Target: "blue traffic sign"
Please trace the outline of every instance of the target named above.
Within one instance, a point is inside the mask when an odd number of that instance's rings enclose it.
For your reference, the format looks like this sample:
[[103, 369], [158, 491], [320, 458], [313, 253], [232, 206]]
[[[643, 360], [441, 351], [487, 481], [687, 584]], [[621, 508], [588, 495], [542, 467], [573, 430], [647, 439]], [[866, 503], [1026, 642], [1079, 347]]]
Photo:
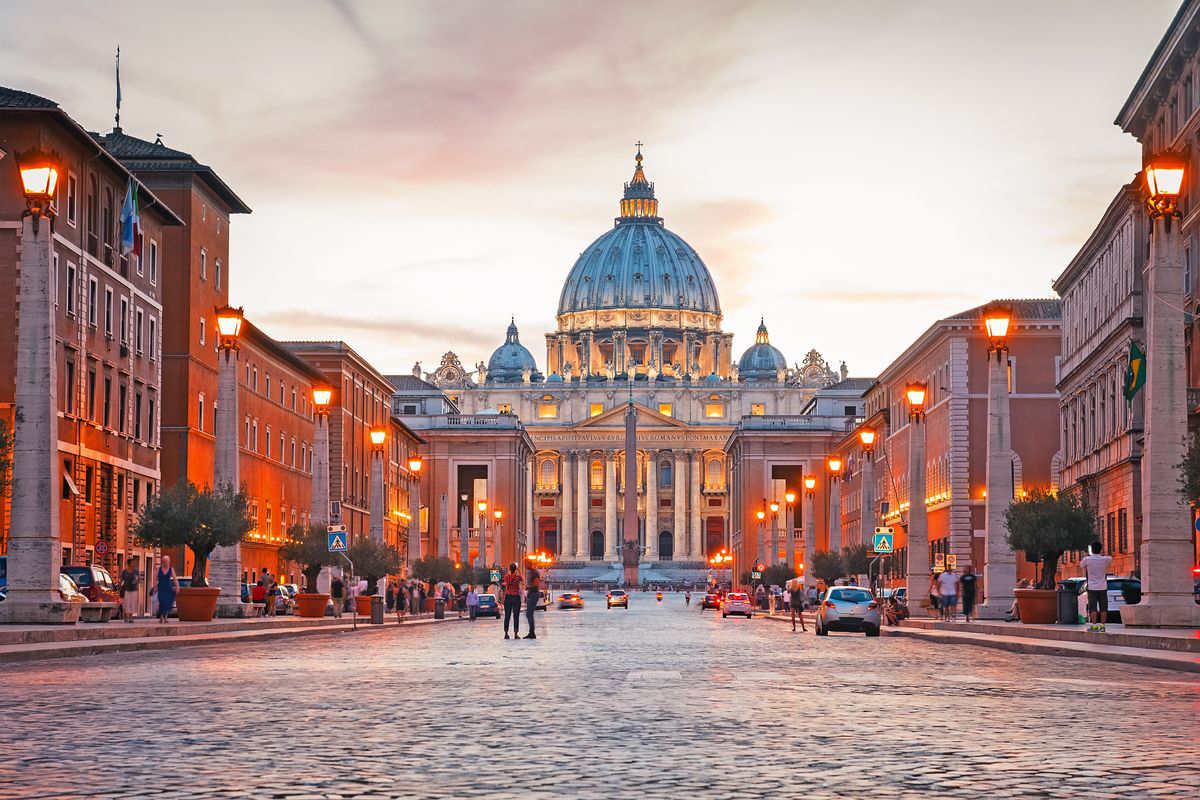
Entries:
[[328, 552], [343, 552], [347, 550], [346, 537], [345, 530], [340, 531], [332, 531], [328, 533]]
[[893, 553], [894, 532], [894, 528], [890, 526], [885, 527], [876, 527], [873, 539], [873, 550], [877, 553]]
[[1197, 531], [1200, 532], [1200, 516], [1199, 516], [1194, 520], [1194, 524]]

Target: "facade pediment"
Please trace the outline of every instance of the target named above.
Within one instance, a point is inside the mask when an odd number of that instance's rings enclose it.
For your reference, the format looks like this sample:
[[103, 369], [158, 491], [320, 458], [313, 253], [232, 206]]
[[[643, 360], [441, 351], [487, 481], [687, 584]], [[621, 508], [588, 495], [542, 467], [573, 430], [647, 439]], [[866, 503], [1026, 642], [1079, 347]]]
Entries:
[[[665, 430], [678, 429], [685, 430], [689, 428], [687, 424], [642, 405], [635, 403], [634, 406], [637, 413], [637, 426], [639, 431], [656, 428]], [[579, 430], [591, 428], [611, 428], [615, 427], [624, 428], [627, 405], [624, 404], [611, 408], [572, 427], [572, 429]]]

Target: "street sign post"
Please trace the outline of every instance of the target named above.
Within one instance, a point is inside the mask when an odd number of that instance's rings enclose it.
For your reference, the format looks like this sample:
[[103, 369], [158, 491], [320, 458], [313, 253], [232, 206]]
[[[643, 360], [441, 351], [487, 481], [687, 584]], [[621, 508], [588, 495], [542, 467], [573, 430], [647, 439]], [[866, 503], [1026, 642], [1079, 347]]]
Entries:
[[341, 512], [341, 500], [334, 500], [330, 502], [330, 520], [334, 522], [340, 522]]
[[499, 584], [501, 578], [501, 574], [499, 570], [490, 570], [490, 582], [494, 584]]
[[763, 577], [761, 571], [756, 570], [751, 572], [751, 576], [752, 580], [759, 580]]
[[347, 551], [347, 539], [344, 525], [330, 525], [327, 532], [328, 542], [328, 551], [341, 553]]
[[940, 572], [945, 570], [945, 558], [944, 554], [939, 553], [935, 555], [934, 568], [936, 571]]
[[956, 554], [946, 554], [946, 566], [947, 570], [956, 570]]
[[874, 528], [873, 547], [874, 553], [890, 553], [894, 552], [894, 527], [890, 526], [882, 526]]

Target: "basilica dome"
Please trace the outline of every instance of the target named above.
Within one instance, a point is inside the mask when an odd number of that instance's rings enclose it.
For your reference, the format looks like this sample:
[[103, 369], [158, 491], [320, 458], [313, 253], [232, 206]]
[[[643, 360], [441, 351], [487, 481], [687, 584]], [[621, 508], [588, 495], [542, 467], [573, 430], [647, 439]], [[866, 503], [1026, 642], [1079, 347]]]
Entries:
[[541, 380], [541, 375], [538, 371], [536, 363], [531, 353], [519, 342], [517, 326], [514, 319], [506, 331], [506, 342], [494, 351], [488, 362], [486, 377], [486, 382], [522, 382], [527, 374], [534, 381]]
[[654, 194], [654, 185], [644, 177], [640, 148], [633, 178], [625, 187], [618, 217], [613, 228], [602, 234], [583, 251], [570, 271], [562, 290], [558, 311], [559, 315], [606, 309], [655, 309], [689, 311], [720, 315], [720, 305], [713, 280], [702, 259], [686, 241], [665, 227], [658, 213], [658, 202]]
[[787, 360], [779, 349], [770, 344], [765, 321], [760, 321], [754, 344], [745, 351], [738, 362], [738, 378], [743, 381], [773, 381], [780, 380], [780, 370], [787, 370]]

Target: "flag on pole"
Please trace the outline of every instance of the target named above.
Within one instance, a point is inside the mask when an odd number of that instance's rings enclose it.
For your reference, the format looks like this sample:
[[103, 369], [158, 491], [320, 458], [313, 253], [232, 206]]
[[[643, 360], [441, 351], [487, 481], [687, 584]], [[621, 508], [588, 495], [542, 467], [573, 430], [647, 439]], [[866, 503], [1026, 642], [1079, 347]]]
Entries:
[[137, 187], [130, 178], [122, 206], [120, 218], [121, 228], [121, 254], [126, 255], [132, 254], [141, 257], [140, 221], [139, 217], [137, 195]]
[[1123, 389], [1123, 393], [1126, 400], [1131, 403], [1134, 397], [1145, 383], [1146, 355], [1141, 346], [1135, 341], [1131, 341], [1129, 360], [1125, 373]]

